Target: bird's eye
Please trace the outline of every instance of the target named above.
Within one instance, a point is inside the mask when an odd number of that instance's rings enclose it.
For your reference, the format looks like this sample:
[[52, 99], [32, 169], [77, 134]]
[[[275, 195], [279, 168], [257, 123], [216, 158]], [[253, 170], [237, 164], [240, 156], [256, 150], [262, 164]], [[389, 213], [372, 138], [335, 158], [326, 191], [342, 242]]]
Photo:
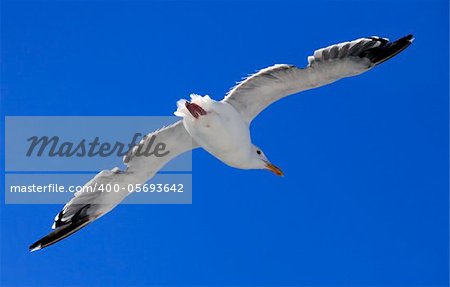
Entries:
[[260, 155], [261, 155], [261, 151], [259, 150], [257, 150], [257, 154]]

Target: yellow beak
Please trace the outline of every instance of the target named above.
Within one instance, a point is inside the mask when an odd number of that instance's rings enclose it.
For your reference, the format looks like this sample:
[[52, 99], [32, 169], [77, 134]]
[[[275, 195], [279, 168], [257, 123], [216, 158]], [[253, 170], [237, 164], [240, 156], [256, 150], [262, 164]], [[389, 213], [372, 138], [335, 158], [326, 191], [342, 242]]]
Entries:
[[284, 174], [282, 170], [276, 166], [271, 163], [267, 162], [266, 165], [267, 169], [274, 173], [275, 174], [279, 176], [284, 176]]

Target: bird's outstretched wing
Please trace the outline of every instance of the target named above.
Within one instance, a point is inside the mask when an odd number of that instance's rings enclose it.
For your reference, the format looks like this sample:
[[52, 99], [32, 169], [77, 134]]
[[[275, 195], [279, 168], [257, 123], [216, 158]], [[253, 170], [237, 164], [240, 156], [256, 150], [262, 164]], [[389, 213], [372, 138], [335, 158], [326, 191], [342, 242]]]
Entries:
[[[34, 243], [29, 247], [30, 251], [38, 250], [53, 244], [63, 239], [112, 210], [116, 206], [129, 194], [128, 187], [144, 183], [155, 175], [158, 170], [162, 168], [165, 164], [178, 155], [199, 146], [191, 138], [180, 120], [174, 124], [149, 134], [141, 140], [141, 142], [128, 152], [124, 158], [124, 162], [127, 166], [126, 170], [122, 171], [118, 168], [102, 171], [98, 174], [85, 185], [83, 191], [75, 193], [75, 195], [56, 216], [52, 227], [54, 230]], [[151, 141], [153, 135], [154, 141], [166, 144], [165, 152], [169, 152], [166, 156], [158, 157], [153, 155], [148, 157], [137, 151], [145, 151], [147, 146]], [[101, 186], [109, 185], [113, 186], [117, 184], [122, 187], [119, 192], [102, 192]]]
[[315, 51], [313, 56], [308, 57], [308, 67], [300, 68], [290, 65], [276, 65], [263, 69], [247, 78], [231, 89], [223, 100], [237, 109], [248, 123], [270, 104], [289, 95], [328, 84], [340, 79], [360, 74], [389, 59], [407, 48], [413, 42], [413, 36], [409, 35], [391, 43], [388, 39], [377, 37], [363, 38], [334, 45]]

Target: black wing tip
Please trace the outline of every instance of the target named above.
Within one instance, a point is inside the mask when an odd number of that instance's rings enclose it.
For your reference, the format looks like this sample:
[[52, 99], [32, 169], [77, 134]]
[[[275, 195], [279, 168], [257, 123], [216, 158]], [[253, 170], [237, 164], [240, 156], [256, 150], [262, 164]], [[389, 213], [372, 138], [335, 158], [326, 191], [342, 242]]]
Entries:
[[29, 246], [29, 251], [32, 252], [39, 250], [54, 244], [67, 237], [85, 226], [91, 222], [93, 222], [87, 217], [77, 222], [69, 224], [56, 229], [40, 239]]
[[414, 36], [411, 34], [403, 37], [395, 41], [391, 42], [383, 43], [381, 46], [367, 50], [360, 56], [369, 58], [374, 65], [378, 65], [384, 62], [398, 54], [407, 48], [414, 40]]
[[393, 42], [392, 45], [396, 44], [397, 45], [401, 45], [405, 46], [405, 48], [409, 46], [414, 40], [415, 39], [412, 33], [408, 35], [403, 37]]
[[406, 36], [403, 38], [411, 42], [414, 41], [414, 37], [413, 34], [410, 34]]
[[29, 251], [32, 252], [42, 249], [42, 246], [40, 241], [41, 240], [37, 241], [31, 245], [29, 247]]
[[[54, 231], [52, 232], [38, 240], [29, 246], [29, 251], [32, 252], [42, 249], [52, 244], [57, 242], [56, 240], [52, 239], [50, 239], [55, 232]], [[55, 242], [52, 242], [53, 241]]]

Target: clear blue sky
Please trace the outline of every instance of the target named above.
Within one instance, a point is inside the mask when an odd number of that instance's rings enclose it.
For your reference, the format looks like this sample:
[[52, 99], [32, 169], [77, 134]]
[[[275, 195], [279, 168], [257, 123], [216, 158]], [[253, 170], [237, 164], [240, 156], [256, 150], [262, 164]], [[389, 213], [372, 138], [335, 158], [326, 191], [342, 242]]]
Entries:
[[237, 80], [251, 72], [275, 63], [305, 65], [306, 59], [315, 49], [335, 43], [373, 35], [395, 38], [413, 33], [417, 40], [406, 51], [366, 74], [285, 99], [266, 110], [252, 125], [253, 139], [286, 174], [280, 178], [263, 171], [239, 171], [226, 166], [202, 150], [193, 152], [193, 205], [124, 205], [75, 235], [41, 252], [28, 253], [28, 245], [46, 232], [61, 205], [5, 205], [2, 192], [1, 215], [1, 285], [208, 285], [392, 285], [448, 285], [448, 206], [448, 115], [449, 10], [448, 1], [319, 1], [278, 2], [146, 2], [104, 1], [20, 2], [2, 1], [1, 102], [2, 117], [8, 115], [172, 115], [177, 100], [194, 92], [220, 99]]

